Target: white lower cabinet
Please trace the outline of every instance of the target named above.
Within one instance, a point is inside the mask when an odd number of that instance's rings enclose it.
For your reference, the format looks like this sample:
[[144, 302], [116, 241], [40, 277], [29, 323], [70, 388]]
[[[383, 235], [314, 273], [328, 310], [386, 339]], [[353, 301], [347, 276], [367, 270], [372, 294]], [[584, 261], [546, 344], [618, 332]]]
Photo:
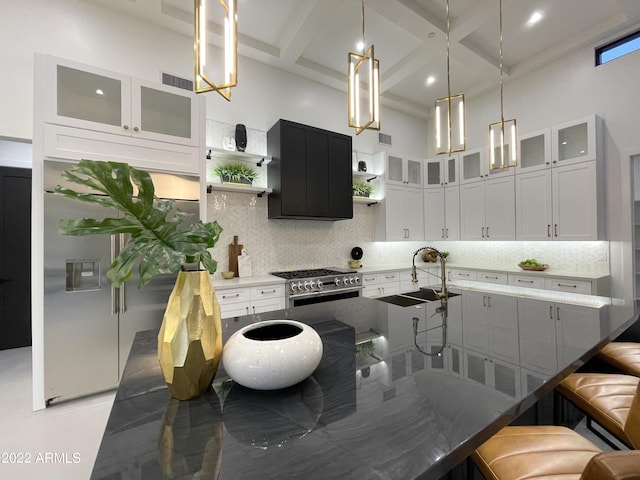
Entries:
[[465, 320], [463, 331], [463, 344], [465, 348], [469, 348], [507, 361], [518, 363], [519, 359], [518, 319], [517, 297], [470, 291], [464, 291], [462, 297], [462, 315], [464, 319], [472, 319], [473, 321]]
[[256, 287], [247, 287], [232, 289], [220, 289], [216, 291], [217, 298], [220, 305], [222, 318], [226, 318], [266, 312], [285, 308], [284, 284], [275, 284]]
[[363, 290], [362, 291], [362, 295], [366, 297], [388, 296], [400, 293], [400, 272], [386, 272], [388, 273], [367, 274], [363, 274], [362, 279]]
[[519, 298], [518, 303], [518, 315], [520, 346], [520, 358], [522, 367], [541, 373], [552, 374], [556, 372], [558, 364], [565, 365], [577, 359], [596, 343], [600, 336], [600, 309], [596, 307], [566, 304], [533, 299]]

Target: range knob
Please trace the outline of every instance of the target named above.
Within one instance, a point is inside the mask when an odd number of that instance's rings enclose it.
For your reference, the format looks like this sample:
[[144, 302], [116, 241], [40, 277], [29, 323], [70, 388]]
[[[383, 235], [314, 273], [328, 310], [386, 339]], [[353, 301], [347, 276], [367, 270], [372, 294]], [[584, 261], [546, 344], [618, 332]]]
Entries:
[[343, 278], [343, 283], [344, 285], [348, 285], [349, 281], [350, 280], [346, 277]]
[[304, 284], [304, 289], [305, 291], [309, 291], [310, 289], [310, 285], [308, 281], [305, 281]]
[[314, 280], [313, 279], [310, 283], [310, 286], [312, 290], [314, 289], [316, 285], [316, 281]]
[[298, 281], [297, 286], [298, 291], [302, 291], [303, 285], [301, 281]]
[[339, 278], [335, 278], [334, 282], [335, 286], [339, 286], [341, 282]]
[[323, 282], [320, 280], [317, 281], [317, 286], [319, 290], [322, 290], [323, 286]]
[[291, 282], [290, 287], [291, 291], [294, 292], [297, 290], [297, 286], [296, 286], [295, 282]]
[[356, 276], [355, 278], [354, 276], [354, 281], [356, 285], [359, 284], [360, 279], [358, 279], [360, 278]]

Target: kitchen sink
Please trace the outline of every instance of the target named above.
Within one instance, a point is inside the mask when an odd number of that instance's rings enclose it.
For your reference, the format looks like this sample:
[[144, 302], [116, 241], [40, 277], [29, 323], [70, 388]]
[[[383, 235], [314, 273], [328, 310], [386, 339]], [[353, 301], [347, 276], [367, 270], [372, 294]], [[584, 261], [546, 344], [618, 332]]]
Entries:
[[[392, 295], [384, 297], [378, 297], [377, 300], [404, 307], [414, 306], [423, 303], [440, 300], [436, 292], [432, 289], [421, 288], [420, 290], [404, 293], [397, 295]], [[451, 298], [461, 294], [449, 292], [449, 298]]]
[[[426, 289], [427, 288], [421, 288], [421, 289], [400, 294], [403, 296], [409, 297], [416, 298], [428, 301], [434, 301], [440, 299], [437, 294], [437, 292], [430, 288]], [[452, 298], [461, 294], [449, 292], [447, 297]]]

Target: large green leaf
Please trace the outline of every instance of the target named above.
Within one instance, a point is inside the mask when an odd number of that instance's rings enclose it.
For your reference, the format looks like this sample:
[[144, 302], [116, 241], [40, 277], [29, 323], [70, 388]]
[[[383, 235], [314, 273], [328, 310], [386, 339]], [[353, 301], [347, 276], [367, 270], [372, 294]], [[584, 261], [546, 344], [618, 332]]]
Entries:
[[82, 160], [77, 164], [71, 166], [62, 174], [68, 181], [90, 188], [95, 193], [79, 193], [71, 189], [57, 186], [54, 193], [62, 196], [118, 210], [123, 216], [116, 218], [92, 219], [62, 219], [59, 224], [59, 233], [67, 235], [128, 234], [127, 243], [111, 265], [107, 275], [108, 282], [115, 288], [130, 279], [137, 263], [140, 276], [139, 288], [145, 285], [156, 275], [177, 272], [184, 263], [200, 263], [212, 274], [218, 266], [207, 249], [214, 247], [223, 229], [215, 222], [192, 221], [193, 216], [176, 208], [174, 200], [156, 199], [152, 178], [147, 172], [131, 167], [124, 163]]

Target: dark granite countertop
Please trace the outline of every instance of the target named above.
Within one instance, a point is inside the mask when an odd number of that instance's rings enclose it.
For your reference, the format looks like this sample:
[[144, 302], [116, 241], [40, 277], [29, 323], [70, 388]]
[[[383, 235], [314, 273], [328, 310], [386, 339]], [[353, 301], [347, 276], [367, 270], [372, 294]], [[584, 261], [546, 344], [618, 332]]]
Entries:
[[[481, 313], [462, 316], [461, 296], [450, 299], [445, 327], [439, 301], [406, 308], [368, 298], [348, 299], [223, 320], [225, 341], [237, 329], [260, 320], [286, 318], [308, 323], [318, 331], [324, 343], [323, 359], [313, 375], [299, 385], [275, 392], [251, 391], [232, 382], [220, 368], [210, 393], [201, 398], [182, 402], [170, 398], [156, 359], [157, 331], [138, 332], [111, 411], [91, 478], [97, 480], [123, 478], [138, 479], [189, 478], [234, 479], [323, 479], [437, 479], [462, 461], [476, 447], [550, 391], [567, 374], [577, 368], [601, 346], [632, 324], [636, 317], [632, 308], [603, 306], [589, 328], [582, 329], [569, 341], [557, 339], [555, 369], [545, 372], [522, 368], [518, 352], [478, 350], [464, 343], [463, 329], [470, 331], [488, 323]], [[521, 334], [517, 345], [526, 348], [527, 337]]]

